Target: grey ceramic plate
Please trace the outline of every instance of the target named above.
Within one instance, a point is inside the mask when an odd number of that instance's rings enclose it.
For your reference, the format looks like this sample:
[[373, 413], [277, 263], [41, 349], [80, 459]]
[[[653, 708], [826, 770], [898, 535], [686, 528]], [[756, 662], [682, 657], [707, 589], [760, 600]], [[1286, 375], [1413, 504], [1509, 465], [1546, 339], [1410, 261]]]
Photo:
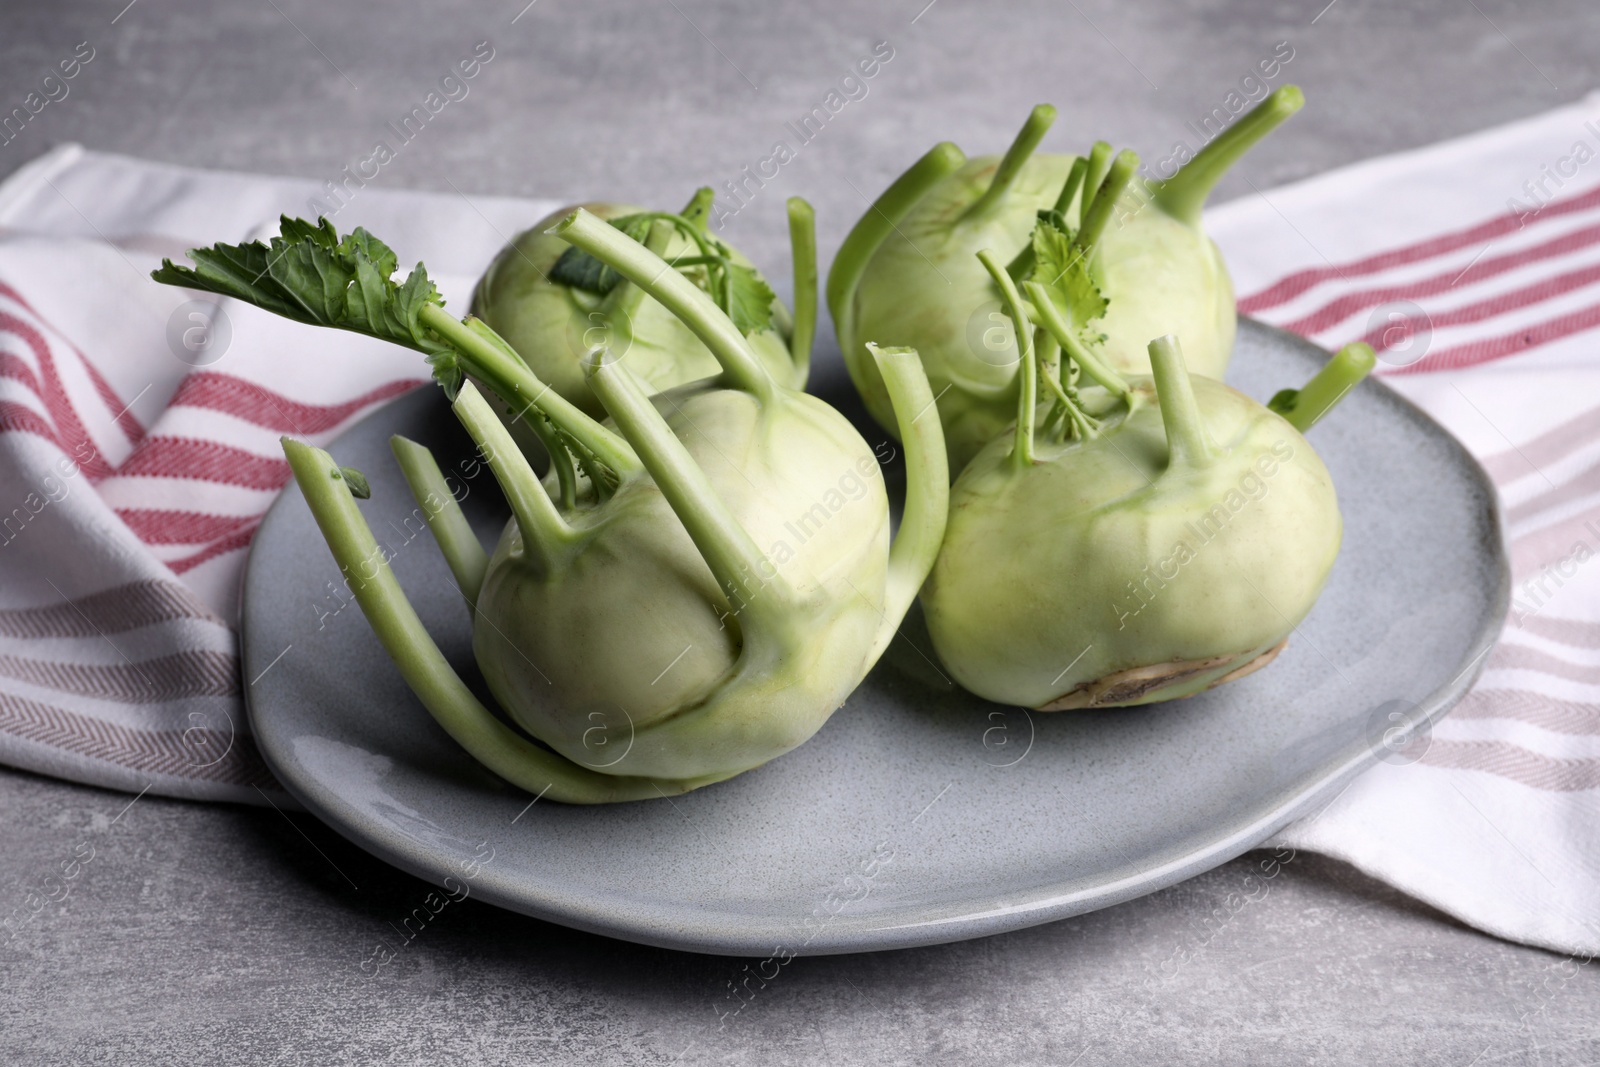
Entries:
[[[675, 799], [591, 808], [536, 803], [479, 767], [441, 731], [403, 685], [354, 605], [339, 610], [338, 573], [292, 485], [266, 516], [250, 555], [245, 598], [244, 655], [252, 727], [271, 769], [304, 805], [360, 846], [415, 875], [554, 922], [657, 946], [762, 957], [884, 949], [964, 939], [1043, 923], [1141, 896], [1225, 862], [1328, 799], [1377, 758], [1411, 759], [1384, 746], [1385, 735], [1437, 718], [1470, 687], [1505, 617], [1509, 582], [1494, 494], [1480, 468], [1439, 426], [1380, 383], [1363, 384], [1310, 436], [1335, 477], [1346, 521], [1345, 544], [1323, 598], [1270, 669], [1193, 699], [1140, 709], [1042, 714], [988, 704], [949, 686], [923, 655], [930, 647], [912, 620], [888, 657], [810, 743], [752, 773]], [[474, 678], [466, 610], [429, 535], [419, 529], [386, 440], [397, 431], [430, 444], [449, 465], [469, 449], [437, 391], [428, 388], [384, 408], [340, 438], [333, 454], [368, 474], [374, 494], [365, 509], [420, 614], [465, 677]], [[1306, 379], [1326, 356], [1300, 339], [1245, 321], [1230, 380], [1257, 399]], [[470, 483], [469, 516], [487, 539], [503, 524], [503, 505], [487, 474]]]

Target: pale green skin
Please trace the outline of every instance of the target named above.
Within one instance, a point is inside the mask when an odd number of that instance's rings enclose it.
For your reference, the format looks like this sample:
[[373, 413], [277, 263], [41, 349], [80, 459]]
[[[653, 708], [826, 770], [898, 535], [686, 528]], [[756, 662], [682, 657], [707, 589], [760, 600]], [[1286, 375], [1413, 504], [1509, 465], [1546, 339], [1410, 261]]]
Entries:
[[[1010, 434], [996, 439], [978, 454], [953, 484], [947, 537], [921, 596], [928, 627], [940, 658], [960, 684], [987, 700], [1036, 708], [1114, 672], [1175, 661], [1230, 657], [1225, 664], [1128, 703], [1145, 703], [1188, 695], [1206, 687], [1284, 639], [1314, 605], [1340, 549], [1342, 522], [1330, 474], [1307, 441], [1285, 419], [1219, 382], [1195, 376], [1192, 389], [1217, 455], [1208, 467], [1168, 466], [1167, 438], [1150, 378], [1131, 379], [1136, 401], [1131, 415], [1110, 415], [1099, 437], [1086, 442], [1038, 440], [1035, 466], [1017, 466]], [[1230, 516], [1208, 543], [1196, 531], [1208, 510], [1220, 504]], [[1152, 575], [1142, 600], [1128, 588]], [[1262, 456], [1278, 460], [1270, 476]], [[1193, 558], [1173, 550], [1186, 543]]]
[[[569, 206], [552, 213], [513, 239], [492, 261], [474, 290], [471, 311], [514, 347], [540, 379], [592, 417], [604, 419], [605, 411], [588, 386], [580, 360], [602, 338], [617, 353], [626, 353], [630, 368], [656, 392], [719, 374], [722, 368], [713, 355], [685, 324], [655, 300], [645, 299], [626, 317], [605, 316], [605, 297], [548, 282], [544, 276], [569, 246], [557, 236], [544, 233], [576, 208]], [[789, 313], [776, 299], [773, 306], [775, 328], [747, 337], [747, 345], [778, 382], [793, 384], [797, 372], [789, 348]], [[646, 210], [633, 205], [597, 202], [580, 205], [598, 217], [609, 219]], [[698, 251], [686, 238], [676, 234], [664, 253], [669, 257]], [[750, 267], [750, 262], [730, 246], [733, 262]]]
[[[697, 382], [652, 399], [730, 510], [804, 601], [774, 635], [764, 622], [758, 640], [745, 644], [739, 622], [704, 560], [653, 481], [640, 478], [622, 486], [601, 512], [570, 517], [581, 536], [552, 574], [524, 551], [519, 525], [510, 521], [491, 559], [474, 620], [475, 656], [497, 700], [519, 725], [569, 759], [608, 774], [682, 779], [731, 775], [757, 766], [807, 741], [861, 681], [884, 615], [890, 527], [887, 497], [875, 456], [845, 418], [819, 399], [797, 392], [765, 411], [746, 393]], [[816, 517], [796, 536], [807, 510], [818, 503], [831, 514], [820, 537]], [[759, 577], [751, 578], [752, 603], [761, 596]]]
[[[868, 342], [917, 348], [937, 399], [952, 471], [958, 471], [1017, 417], [1017, 351], [1013, 328], [999, 302], [1000, 293], [975, 256], [987, 248], [1006, 262], [1030, 242], [1038, 211], [1052, 207], [1077, 156], [1036, 153], [1027, 160], [1007, 194], [980, 216], [961, 217], [989, 189], [1001, 156], [976, 157], [938, 183], [897, 226], [869, 260], [839, 333], [851, 341], [843, 349], [853, 379], [873, 417], [892, 433], [894, 423], [885, 388], [863, 345]], [[1125, 374], [1149, 373], [1148, 341], [1170, 333], [1182, 336], [1187, 364], [1194, 374], [1221, 379], [1231, 356], [1236, 330], [1234, 291], [1219, 250], [1203, 233], [1164, 212], [1136, 180], [1124, 194], [1090, 264], [1109, 303], [1107, 314], [1094, 325], [1108, 337], [1098, 350], [1109, 366]], [[993, 311], [976, 330], [969, 324], [986, 306]], [[1075, 228], [1078, 224], [1076, 204], [1065, 217]]]

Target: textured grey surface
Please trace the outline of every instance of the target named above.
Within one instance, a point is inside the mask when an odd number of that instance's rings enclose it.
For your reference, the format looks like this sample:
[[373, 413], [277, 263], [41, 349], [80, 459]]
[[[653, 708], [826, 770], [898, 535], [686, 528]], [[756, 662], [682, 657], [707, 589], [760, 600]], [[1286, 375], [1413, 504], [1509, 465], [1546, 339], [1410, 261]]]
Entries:
[[[360, 966], [428, 890], [392, 873], [307, 819], [144, 797], [118, 819], [128, 797], [0, 771], [0, 921], [75, 853], [95, 852], [56, 902], [0, 941], [0, 1055], [15, 1063], [327, 1062], [846, 1063], [1281, 1063], [1577, 1064], [1600, 1060], [1600, 982], [1593, 967], [1477, 935], [1342, 866], [1304, 855], [1285, 865], [1261, 900], [1235, 903], [1259, 852], [1150, 898], [1037, 929], [946, 947], [793, 962], [724, 1028], [717, 1024], [745, 962], [636, 948], [519, 918], [472, 901], [449, 905], [376, 977]], [[1308, 90], [1308, 110], [1242, 164], [1224, 196], [1534, 113], [1600, 86], [1600, 10], [1589, 0], [1517, 5], [1501, 0], [1261, 2], [983, 4], [962, 0], [892, 4], [578, 3], [562, 0], [493, 3], [321, 4], [284, 0], [219, 5], [150, 0], [34, 5], [8, 0], [0, 35], [0, 107], [9, 112], [78, 41], [91, 41], [97, 57], [0, 155], [3, 172], [61, 140], [191, 164], [331, 177], [356, 160], [478, 40], [494, 41], [496, 60], [377, 180], [445, 191], [669, 197], [738, 176], [879, 39], [894, 43], [896, 57], [728, 228], [758, 261], [782, 255], [781, 197], [802, 192], [817, 204], [826, 255], [874, 191], [934, 140], [950, 137], [971, 151], [999, 149], [1031, 103], [1050, 98], [1065, 112], [1050, 143], [1069, 148], [1099, 135], [1159, 155], [1281, 39], [1296, 49], [1286, 74]]]

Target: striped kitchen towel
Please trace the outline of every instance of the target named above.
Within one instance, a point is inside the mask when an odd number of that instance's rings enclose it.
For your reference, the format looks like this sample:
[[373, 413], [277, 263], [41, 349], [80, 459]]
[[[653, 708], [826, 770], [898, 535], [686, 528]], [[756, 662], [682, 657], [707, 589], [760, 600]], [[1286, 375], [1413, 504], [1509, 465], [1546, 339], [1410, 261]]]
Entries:
[[1234, 274], [1240, 311], [1308, 337], [1328, 348], [1364, 338], [1379, 351], [1379, 375], [1447, 426], [1482, 461], [1501, 493], [1513, 566], [1514, 596], [1509, 622], [1474, 691], [1427, 735], [1404, 739], [1321, 815], [1286, 829], [1282, 843], [1335, 855], [1475, 926], [1511, 939], [1587, 956], [1600, 952], [1600, 329], [1600, 98], [1599, 94], [1571, 107], [1419, 151], [1383, 158], [1223, 205], [1206, 218]]
[[288, 804], [251, 743], [243, 710], [236, 631], [241, 573], [251, 534], [290, 474], [277, 440], [285, 432], [323, 444], [371, 409], [426, 380], [418, 360], [390, 346], [353, 335], [308, 344], [305, 329], [232, 301], [198, 300], [147, 278], [163, 255], [180, 259], [189, 247], [257, 235], [281, 214], [334, 213], [340, 228], [367, 225], [411, 260], [425, 258], [451, 305], [463, 307], [478, 272], [506, 239], [557, 205], [523, 200], [450, 197], [197, 171], [95, 153], [68, 144], [29, 164], [0, 185], [0, 763], [103, 786], [198, 798]]

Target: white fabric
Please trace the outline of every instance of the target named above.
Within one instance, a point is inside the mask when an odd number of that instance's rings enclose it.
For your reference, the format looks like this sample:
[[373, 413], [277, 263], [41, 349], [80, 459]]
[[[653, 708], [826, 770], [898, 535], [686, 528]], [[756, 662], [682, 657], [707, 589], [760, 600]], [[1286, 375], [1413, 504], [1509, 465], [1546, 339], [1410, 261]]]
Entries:
[[[558, 205], [547, 202], [348, 188], [341, 202], [311, 182], [196, 171], [85, 151], [68, 144], [22, 168], [0, 187], [0, 762], [104, 786], [201, 798], [286, 802], [247, 737], [236, 651], [238, 592], [249, 536], [289, 474], [277, 440], [285, 432], [323, 444], [382, 401], [426, 380], [420, 360], [392, 346], [352, 335], [317, 333], [229, 300], [194, 310], [191, 293], [150, 282], [148, 271], [190, 247], [270, 233], [280, 213], [306, 215], [335, 206], [340, 228], [365, 225], [391, 242], [405, 262], [425, 259], [451, 306], [464, 308], [477, 274], [504, 241]], [[190, 352], [209, 332], [217, 347]]]
[[[1382, 158], [1240, 199], [1207, 213], [1206, 224], [1231, 266], [1242, 311], [1308, 335], [1330, 349], [1359, 338], [1395, 341], [1378, 373], [1450, 429], [1484, 463], [1502, 493], [1517, 597], [1510, 620], [1478, 686], [1452, 713], [1404, 752], [1421, 760], [1383, 764], [1358, 779], [1323, 814], [1287, 828], [1281, 843], [1337, 856], [1480, 929], [1514, 940], [1590, 956], [1600, 951], [1600, 329], [1600, 140], [1599, 96], [1544, 115], [1414, 152]], [[1297, 292], [1276, 284], [1303, 271], [1316, 271], [1316, 282]], [[1416, 251], [1372, 264], [1373, 255], [1407, 247]]]

